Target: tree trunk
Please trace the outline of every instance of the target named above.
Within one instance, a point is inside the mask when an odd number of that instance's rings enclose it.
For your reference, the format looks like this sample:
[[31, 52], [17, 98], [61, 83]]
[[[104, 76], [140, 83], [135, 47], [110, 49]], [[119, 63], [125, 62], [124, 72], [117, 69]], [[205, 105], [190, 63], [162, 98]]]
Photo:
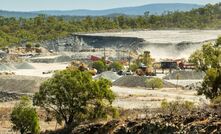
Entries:
[[25, 130], [23, 129], [21, 129], [20, 132], [22, 134], [24, 134]]

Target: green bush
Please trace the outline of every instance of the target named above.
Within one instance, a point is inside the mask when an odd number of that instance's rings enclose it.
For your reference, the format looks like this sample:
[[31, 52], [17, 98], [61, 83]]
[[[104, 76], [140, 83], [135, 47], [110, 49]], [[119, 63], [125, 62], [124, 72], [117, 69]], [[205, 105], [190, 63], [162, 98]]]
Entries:
[[38, 48], [40, 47], [40, 44], [35, 44], [35, 47]]
[[132, 66], [131, 64], [129, 69], [134, 72], [140, 67], [136, 64], [132, 64]]
[[25, 45], [26, 49], [31, 49], [32, 48], [32, 44], [30, 43], [28, 43]]
[[120, 62], [116, 61], [114, 62], [111, 64], [110, 63], [109, 69], [111, 69], [118, 72], [119, 70], [120, 72], [123, 68], [123, 66]]
[[160, 88], [158, 89], [163, 88], [163, 83], [162, 79], [158, 78], [149, 78], [151, 79], [147, 79], [146, 82], [146, 86], [149, 87], [150, 87], [154, 90], [156, 88]]
[[181, 114], [185, 112], [193, 110], [195, 107], [193, 102], [187, 101], [179, 101], [179, 100], [168, 102], [167, 100], [163, 100], [161, 103], [161, 109], [165, 112], [172, 114]]
[[37, 113], [35, 109], [34, 107], [33, 109], [31, 102], [28, 97], [22, 97], [20, 102], [17, 104], [15, 106], [12, 111], [11, 116], [11, 121], [13, 126], [13, 130], [18, 131], [20, 131], [21, 134], [29, 133], [36, 134], [40, 133], [39, 121]]
[[211, 102], [216, 105], [221, 105], [221, 95], [219, 96], [215, 97], [217, 98], [212, 99], [212, 101]]
[[211, 43], [206, 44], [202, 46], [202, 48], [191, 55], [189, 59], [190, 62], [194, 63], [197, 68], [198, 69], [205, 72], [206, 73], [206, 77], [205, 75], [202, 85], [202, 87], [198, 89], [198, 94], [200, 95], [204, 95], [208, 98], [212, 100], [213, 99], [220, 95], [221, 95], [221, 53], [221, 46], [220, 48], [221, 41], [221, 37], [219, 37], [216, 42], [215, 44]]
[[103, 61], [99, 60], [101, 61], [97, 61], [92, 63], [92, 67], [96, 69], [98, 73], [101, 73], [107, 70], [107, 66], [106, 65]]

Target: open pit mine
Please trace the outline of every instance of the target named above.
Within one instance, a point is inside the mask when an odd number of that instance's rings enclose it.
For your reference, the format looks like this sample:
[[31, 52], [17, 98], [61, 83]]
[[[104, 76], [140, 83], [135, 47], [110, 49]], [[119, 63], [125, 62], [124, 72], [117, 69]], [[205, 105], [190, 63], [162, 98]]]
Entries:
[[[188, 62], [189, 56], [207, 42], [214, 42], [217, 37], [221, 35], [221, 30], [156, 30], [150, 31], [138, 31], [103, 33], [97, 33], [73, 34], [67, 37], [54, 40], [38, 42], [35, 44], [40, 44], [40, 48], [26, 48], [25, 44], [18, 47], [10, 47], [4, 50], [0, 51], [0, 108], [9, 108], [13, 107], [20, 97], [25, 94], [31, 96], [38, 91], [42, 82], [51, 77], [56, 71], [66, 69], [67, 67], [74, 66], [84, 70], [89, 70], [92, 74], [94, 79], [105, 78], [111, 81], [113, 84], [112, 90], [117, 96], [116, 100], [113, 102], [113, 106], [126, 110], [138, 109], [141, 110], [148, 109], [150, 110], [159, 108], [163, 100], [173, 101], [174, 100], [181, 100], [193, 102], [197, 107], [209, 103], [209, 100], [202, 96], [197, 96], [195, 88], [199, 86], [202, 81], [205, 73], [196, 71], [194, 65]], [[94, 62], [103, 59], [108, 66], [115, 61], [119, 61], [123, 66], [122, 70], [118, 71], [111, 69], [107, 71], [100, 72], [91, 66]], [[163, 85], [161, 89], [153, 90], [144, 83], [152, 77], [156, 77], [162, 79]], [[143, 58], [151, 56], [153, 60], [153, 66], [146, 66], [141, 64], [134, 70], [131, 69], [132, 63]], [[53, 125], [48, 125], [44, 124], [41, 131], [54, 129]], [[11, 128], [6, 122], [4, 127], [0, 123], [0, 128]], [[89, 129], [89, 125], [84, 129]], [[82, 130], [76, 130], [77, 133]]]

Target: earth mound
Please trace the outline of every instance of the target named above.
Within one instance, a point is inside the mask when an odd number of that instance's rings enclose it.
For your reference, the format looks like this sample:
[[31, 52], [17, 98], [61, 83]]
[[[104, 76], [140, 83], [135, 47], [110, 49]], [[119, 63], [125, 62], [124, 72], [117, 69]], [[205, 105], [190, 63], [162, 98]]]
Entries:
[[[152, 78], [152, 77], [139, 76], [127, 75], [129, 76], [124, 76], [120, 78], [113, 82], [114, 87], [115, 86], [128, 87], [143, 87], [150, 88], [152, 87], [147, 87], [146, 82], [146, 80]], [[163, 79], [163, 87], [166, 88], [174, 88], [177, 86], [173, 84], [165, 81]]]
[[0, 64], [0, 71], [11, 71], [15, 69], [5, 64]]
[[175, 71], [168, 75], [163, 78], [166, 79], [176, 79], [178, 78], [180, 80], [188, 80], [199, 79], [203, 79], [205, 75], [205, 73], [200, 71], [185, 71], [181, 70], [183, 71]]
[[16, 65], [16, 68], [19, 69], [35, 69], [35, 67], [34, 67], [30, 64], [27, 62], [26, 62]]
[[98, 79], [103, 78], [107, 79], [111, 81], [114, 81], [120, 78], [121, 77], [114, 72], [110, 71], [105, 71], [107, 72], [104, 72], [96, 76], [95, 75], [95, 79]]

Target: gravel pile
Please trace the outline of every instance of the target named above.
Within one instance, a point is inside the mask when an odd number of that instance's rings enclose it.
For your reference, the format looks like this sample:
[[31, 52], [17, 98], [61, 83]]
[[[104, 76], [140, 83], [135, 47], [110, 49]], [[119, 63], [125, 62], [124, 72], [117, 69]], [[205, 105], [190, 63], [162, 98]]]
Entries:
[[189, 85], [185, 86], [185, 89], [192, 90], [196, 90], [201, 88], [202, 86], [202, 82], [196, 82], [198, 83], [193, 83]]
[[205, 73], [200, 71], [174, 71], [174, 72], [164, 77], [164, 79], [177, 79], [177, 75], [179, 78], [179, 80], [183, 80], [198, 79], [203, 79], [205, 75]]
[[[151, 87], [147, 87], [146, 84], [146, 80], [151, 78], [152, 77], [139, 76], [127, 75], [129, 76], [124, 76], [120, 78], [113, 82], [114, 87], [115, 86], [128, 87], [144, 87], [149, 88]], [[174, 84], [167, 82], [163, 80], [163, 87], [166, 88], [175, 88], [176, 86]]]
[[16, 68], [19, 69], [35, 69], [35, 67], [34, 67], [30, 64], [27, 62], [26, 62], [16, 65]]
[[15, 69], [5, 64], [0, 64], [0, 71], [11, 71]]
[[105, 71], [107, 72], [104, 72], [96, 76], [95, 79], [98, 79], [103, 78], [107, 79], [111, 81], [114, 81], [120, 78], [121, 77], [114, 72], [110, 71]]
[[15, 93], [11, 93], [5, 92], [0, 91], [0, 102], [7, 102], [9, 101], [20, 100], [18, 99], [22, 96], [20, 95]]
[[72, 61], [72, 58], [70, 56], [66, 56], [62, 55], [62, 56], [57, 57], [54, 62], [56, 63], [59, 62], [67, 62]]

